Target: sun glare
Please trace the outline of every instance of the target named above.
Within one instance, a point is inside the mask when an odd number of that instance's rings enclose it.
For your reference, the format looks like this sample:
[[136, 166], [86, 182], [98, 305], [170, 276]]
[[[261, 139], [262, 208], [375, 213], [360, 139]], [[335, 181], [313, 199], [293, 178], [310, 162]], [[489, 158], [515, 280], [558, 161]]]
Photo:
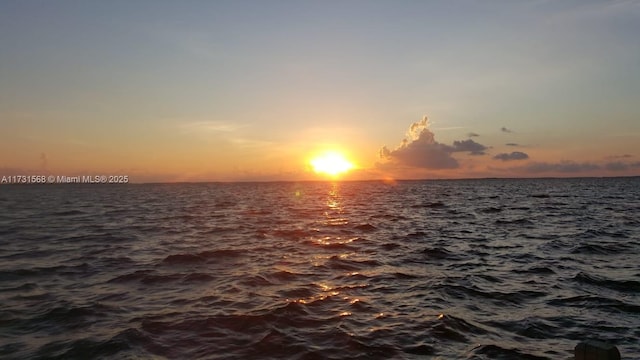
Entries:
[[346, 159], [344, 155], [338, 152], [330, 151], [319, 155], [310, 160], [310, 163], [316, 173], [319, 173], [332, 176], [336, 176], [344, 173], [354, 168], [354, 165], [350, 161]]

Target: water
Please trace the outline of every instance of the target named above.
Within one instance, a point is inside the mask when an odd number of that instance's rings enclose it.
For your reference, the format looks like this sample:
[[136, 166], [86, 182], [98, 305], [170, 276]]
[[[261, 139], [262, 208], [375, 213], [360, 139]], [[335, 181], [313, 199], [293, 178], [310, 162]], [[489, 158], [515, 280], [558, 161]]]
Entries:
[[615, 343], [627, 360], [640, 357], [640, 178], [610, 179], [483, 180], [402, 182], [173, 184], [117, 185], [33, 185], [0, 187], [0, 357], [8, 359], [169, 358], [415, 359], [570, 359], [577, 342], [594, 337]]

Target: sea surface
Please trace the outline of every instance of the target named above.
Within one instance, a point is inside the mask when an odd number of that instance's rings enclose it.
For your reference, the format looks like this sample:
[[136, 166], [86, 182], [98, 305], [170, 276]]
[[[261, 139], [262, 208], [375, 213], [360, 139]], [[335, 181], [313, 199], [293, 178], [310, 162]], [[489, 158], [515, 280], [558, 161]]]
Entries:
[[585, 179], [498, 179], [442, 181], [158, 184], [94, 185], [0, 185], [0, 359], [541, 359], [572, 359], [575, 345], [584, 339], [600, 339], [616, 344], [624, 359], [640, 359], [640, 178]]

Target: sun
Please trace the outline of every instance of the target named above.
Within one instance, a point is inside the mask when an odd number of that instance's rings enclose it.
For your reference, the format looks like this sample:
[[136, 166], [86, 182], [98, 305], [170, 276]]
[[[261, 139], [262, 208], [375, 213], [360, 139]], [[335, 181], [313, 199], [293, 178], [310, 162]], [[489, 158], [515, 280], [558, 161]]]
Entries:
[[354, 168], [354, 166], [342, 153], [335, 151], [328, 151], [317, 156], [310, 160], [310, 163], [314, 171], [314, 172], [327, 175], [334, 177], [344, 173]]

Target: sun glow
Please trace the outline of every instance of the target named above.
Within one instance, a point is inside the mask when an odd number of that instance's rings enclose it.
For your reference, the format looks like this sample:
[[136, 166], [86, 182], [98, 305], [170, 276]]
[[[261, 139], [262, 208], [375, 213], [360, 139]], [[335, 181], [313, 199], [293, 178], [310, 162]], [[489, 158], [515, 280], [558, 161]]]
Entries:
[[342, 154], [338, 152], [334, 151], [330, 151], [319, 155], [310, 160], [310, 163], [313, 168], [314, 172], [329, 175], [334, 177], [344, 173], [354, 168], [354, 165]]

